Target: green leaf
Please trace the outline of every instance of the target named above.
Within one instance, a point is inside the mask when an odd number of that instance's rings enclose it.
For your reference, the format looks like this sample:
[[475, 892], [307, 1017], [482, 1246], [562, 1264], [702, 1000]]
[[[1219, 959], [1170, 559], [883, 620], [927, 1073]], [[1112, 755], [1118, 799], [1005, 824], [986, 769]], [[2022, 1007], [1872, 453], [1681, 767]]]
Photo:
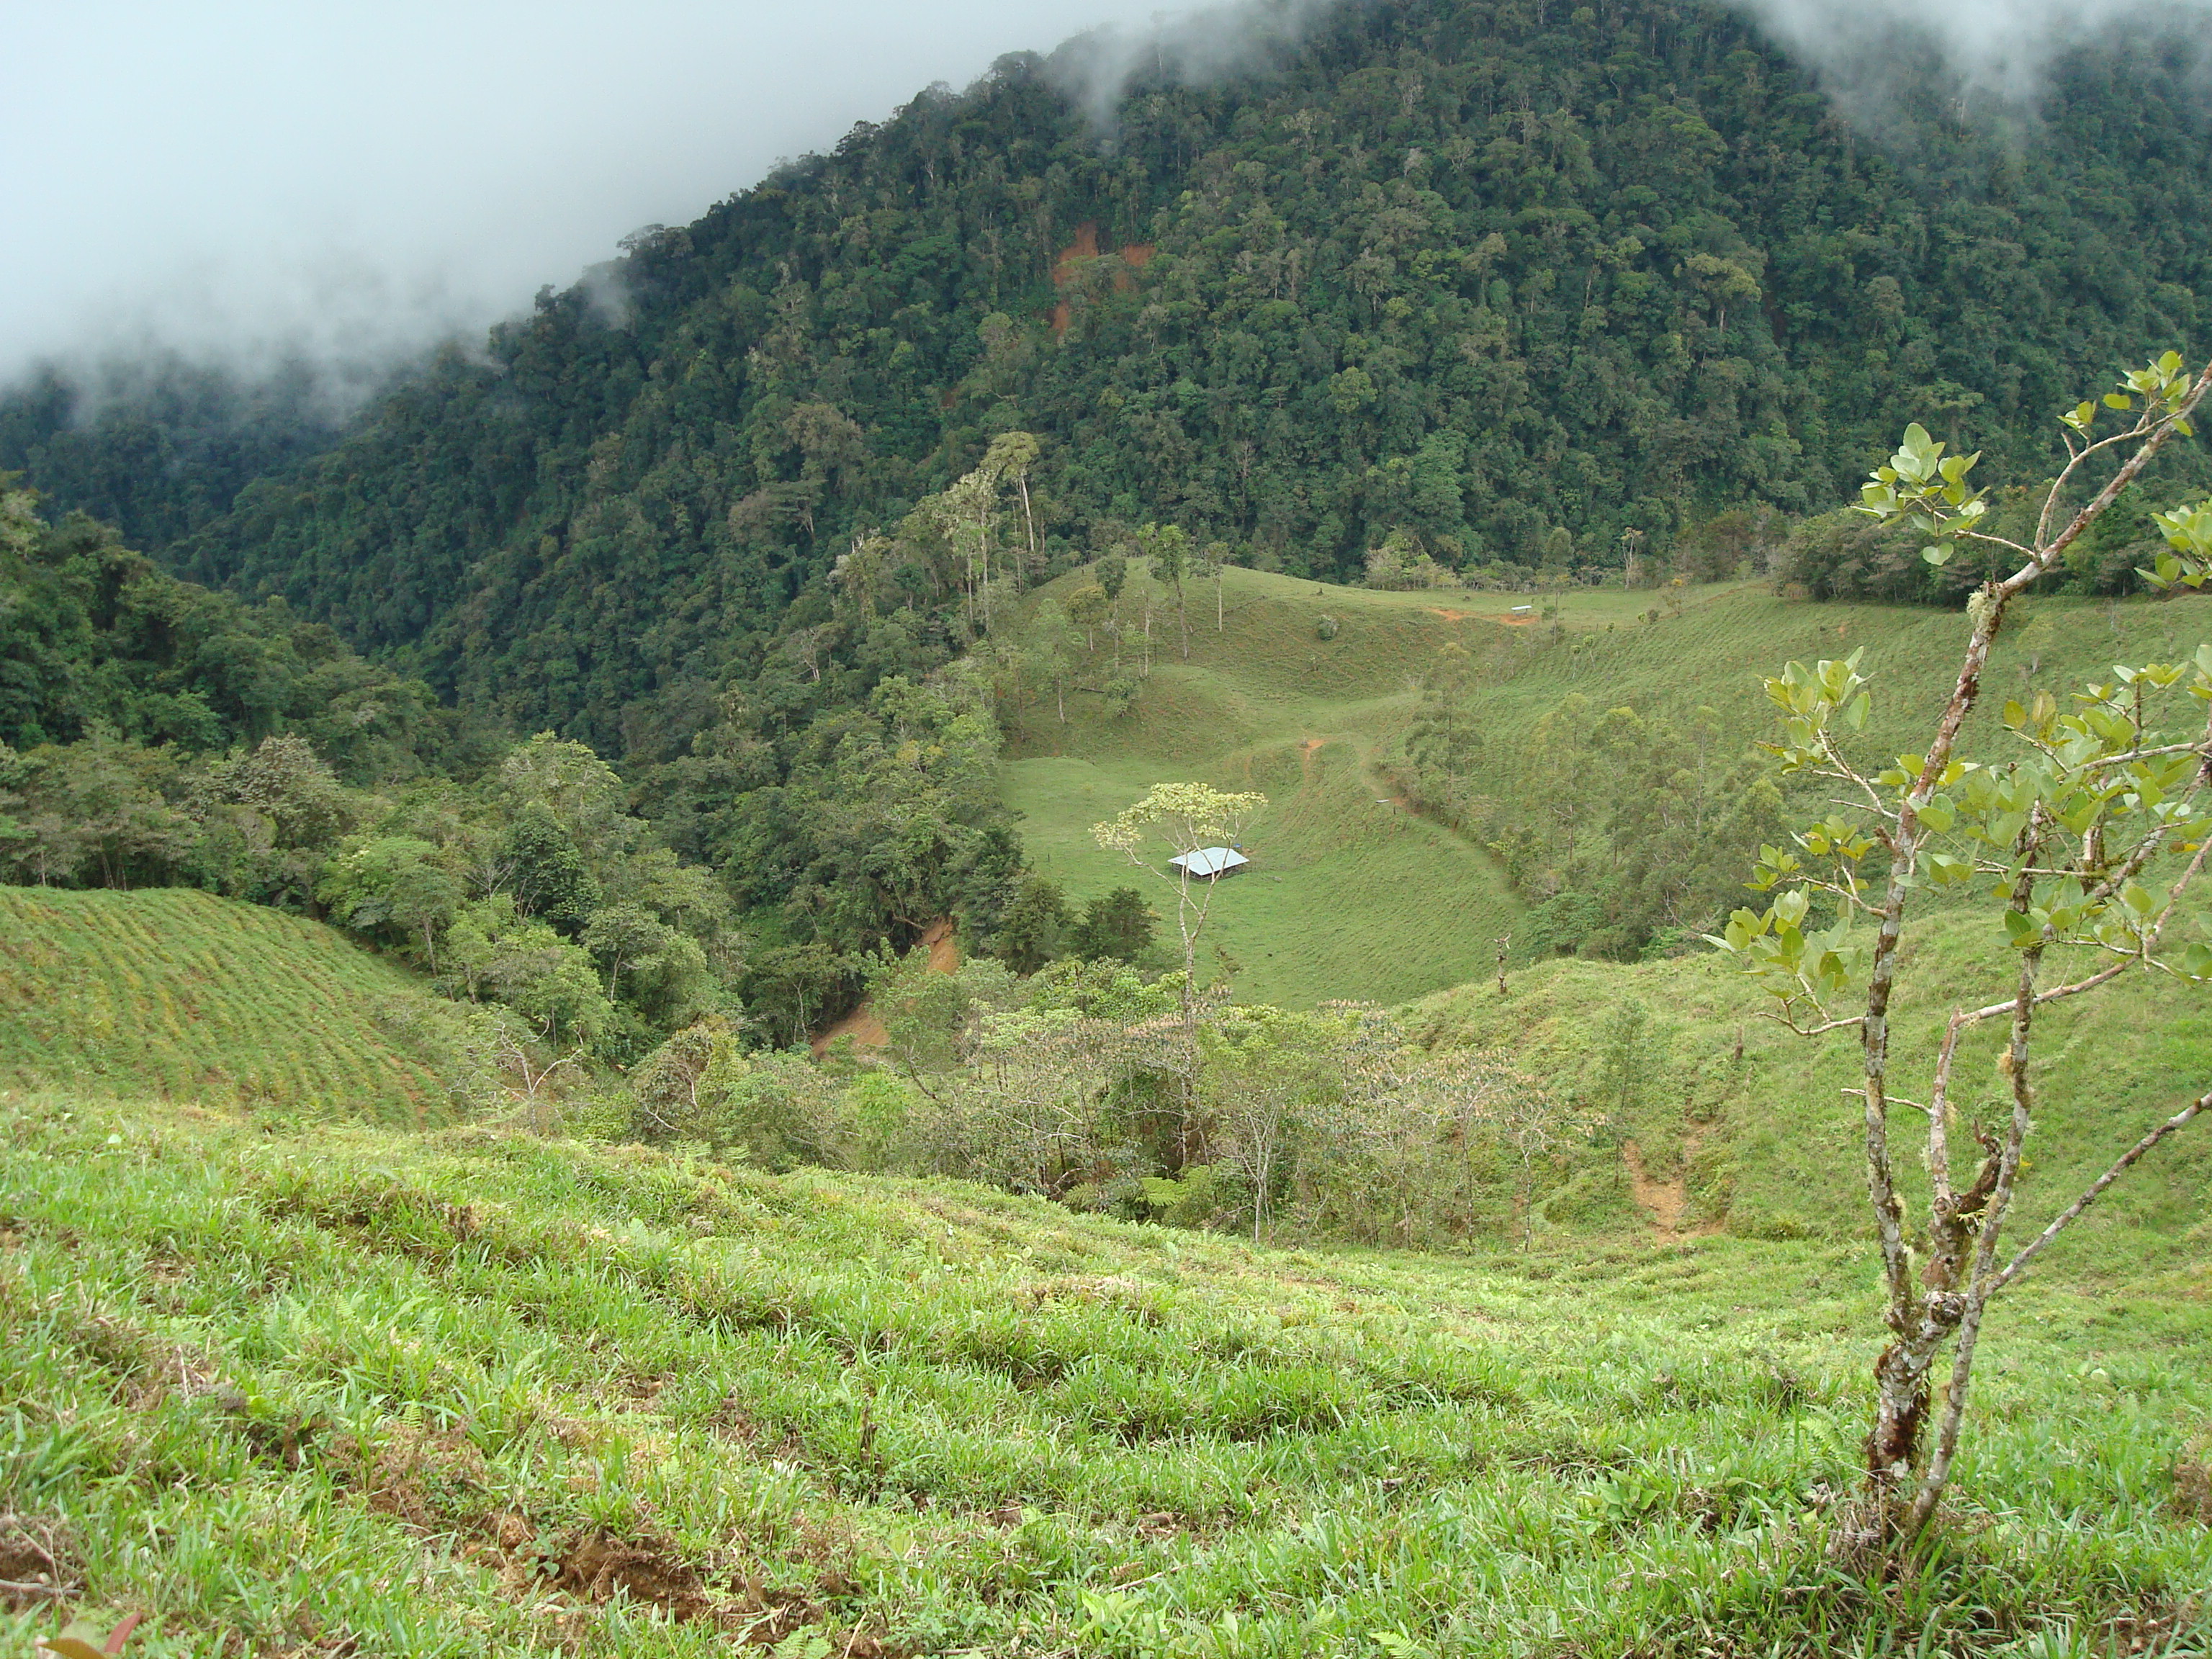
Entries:
[[1936, 884], [1942, 885], [1953, 884], [1970, 880], [1974, 873], [1974, 866], [1971, 861], [1947, 854], [1932, 853], [1927, 856], [1927, 863]]

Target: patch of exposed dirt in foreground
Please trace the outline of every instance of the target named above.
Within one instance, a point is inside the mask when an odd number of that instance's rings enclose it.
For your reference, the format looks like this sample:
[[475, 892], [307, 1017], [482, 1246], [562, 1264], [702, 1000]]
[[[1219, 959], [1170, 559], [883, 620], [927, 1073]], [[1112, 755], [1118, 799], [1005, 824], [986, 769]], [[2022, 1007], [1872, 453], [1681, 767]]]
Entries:
[[60, 1523], [14, 1513], [0, 1514], [0, 1609], [19, 1613], [70, 1599], [78, 1593], [76, 1568]]
[[[1691, 1209], [1686, 1176], [1680, 1173], [1663, 1178], [1653, 1176], [1637, 1141], [1632, 1139], [1622, 1142], [1623, 1158], [1628, 1170], [1632, 1200], [1647, 1218], [1658, 1237], [1669, 1240], [1692, 1235], [1709, 1235], [1720, 1231], [1718, 1222], [1687, 1222]], [[1683, 1147], [1682, 1164], [1686, 1168], [1697, 1146], [1693, 1139]]]

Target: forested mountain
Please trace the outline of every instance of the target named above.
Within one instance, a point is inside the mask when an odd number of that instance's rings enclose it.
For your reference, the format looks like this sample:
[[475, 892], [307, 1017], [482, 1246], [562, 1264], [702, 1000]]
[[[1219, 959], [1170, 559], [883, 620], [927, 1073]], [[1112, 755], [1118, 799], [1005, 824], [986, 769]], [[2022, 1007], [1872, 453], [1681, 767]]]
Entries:
[[256, 374], [193, 362], [173, 352], [142, 358], [116, 357], [94, 367], [45, 365], [0, 399], [0, 470], [28, 471], [50, 501], [115, 526], [131, 546], [166, 550], [228, 514], [240, 490], [253, 480], [330, 447], [342, 431], [338, 393], [328, 374], [299, 361]]
[[1632, 0], [1596, 9], [1504, 0], [1397, 0], [1334, 10], [1264, 69], [1195, 84], [1140, 80], [1102, 131], [1050, 61], [1018, 55], [963, 94], [938, 89], [680, 228], [641, 234], [607, 281], [541, 292], [532, 313], [408, 380], [333, 447], [251, 482], [219, 515], [174, 499], [209, 471], [104, 466], [98, 435], [15, 416], [6, 453], [62, 507], [89, 496], [177, 569], [289, 602], [455, 695], [647, 762], [679, 755], [732, 681], [779, 730], [950, 655], [985, 624], [946, 513], [912, 510], [977, 466], [995, 434], [1026, 430], [1041, 440], [1002, 568], [1015, 581], [1112, 546], [1143, 520], [1170, 520], [1260, 565], [1340, 577], [1390, 535], [1457, 568], [1620, 563], [1739, 503], [1815, 510], [1834, 503], [1908, 416], [1926, 417], [2015, 477], [2042, 469], [2051, 410], [2148, 347], [2197, 343], [2212, 277], [2212, 125], [2179, 70], [2144, 52], [2066, 62], [2031, 133], [1961, 126], [1942, 87], [1900, 69], [1890, 143], [1861, 137], [1784, 54], [1725, 11]]
[[85, 887], [181, 886], [325, 916], [413, 959], [463, 1000], [511, 1008], [542, 1041], [586, 1041], [602, 1055], [633, 1057], [691, 1019], [744, 1006], [762, 1037], [792, 1042], [849, 1000], [875, 949], [908, 943], [932, 918], [957, 916], [973, 945], [988, 942], [1020, 874], [1021, 854], [992, 786], [1000, 733], [971, 676], [920, 685], [899, 675], [772, 744], [754, 734], [738, 698], [689, 756], [653, 772], [642, 793], [658, 824], [635, 815], [639, 793], [586, 746], [545, 732], [516, 744], [471, 709], [442, 707], [428, 687], [356, 655], [327, 625], [301, 621], [277, 598], [255, 606], [161, 571], [84, 514], [46, 521], [31, 494], [0, 480], [0, 883]]

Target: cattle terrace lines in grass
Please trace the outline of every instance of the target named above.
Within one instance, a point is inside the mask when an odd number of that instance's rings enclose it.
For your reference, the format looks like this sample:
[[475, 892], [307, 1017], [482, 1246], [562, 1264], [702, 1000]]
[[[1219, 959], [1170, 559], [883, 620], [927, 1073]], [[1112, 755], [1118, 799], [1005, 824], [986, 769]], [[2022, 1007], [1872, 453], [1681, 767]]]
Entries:
[[246, 1103], [283, 1113], [341, 1115], [408, 1124], [442, 1115], [446, 1094], [425, 1058], [381, 1030], [377, 1013], [392, 1001], [428, 995], [414, 978], [313, 921], [182, 889], [123, 893], [0, 887], [0, 1084], [20, 1088], [63, 1085], [88, 1092], [138, 1094], [152, 1087], [175, 1099]]

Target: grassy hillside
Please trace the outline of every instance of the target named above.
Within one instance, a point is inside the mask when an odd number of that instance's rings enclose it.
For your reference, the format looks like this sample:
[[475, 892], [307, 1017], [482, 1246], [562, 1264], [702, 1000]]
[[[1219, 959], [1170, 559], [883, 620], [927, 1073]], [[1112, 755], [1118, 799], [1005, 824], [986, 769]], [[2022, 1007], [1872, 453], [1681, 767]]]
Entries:
[[[1492, 1048], [1589, 1114], [1596, 1136], [1561, 1172], [1542, 1214], [1562, 1233], [1634, 1218], [1664, 1237], [1713, 1230], [1765, 1238], [1855, 1236], [1864, 1224], [1859, 1104], [1842, 1092], [1858, 1085], [1857, 1049], [1848, 1031], [1805, 1040], [1759, 1017], [1765, 996], [1717, 954], [1635, 964], [1558, 960], [1513, 973], [1504, 999], [1490, 984], [1468, 985], [1423, 1000], [1405, 1012], [1407, 1026], [1424, 1042]], [[2055, 1005], [2041, 1015], [2037, 1091], [2040, 1105], [2017, 1225], [2040, 1224], [2142, 1131], [2212, 1083], [2212, 998], [2136, 975], [2087, 1001]], [[2212, 1137], [2191, 1130], [2161, 1147], [2118, 1185], [2057, 1249], [2072, 1270], [2124, 1273], [2140, 1262], [2203, 1263], [2212, 1252]], [[2010, 956], [1996, 923], [1954, 915], [1935, 917], [1907, 933], [1902, 993], [1892, 1011], [1895, 1090], [1919, 1098], [1948, 1010], [1978, 986], [2001, 998]], [[2001, 1033], [1988, 1028], [1962, 1043], [1953, 1096], [1972, 1121], [1996, 1122], [2008, 1109], [2008, 1081], [1996, 1067]], [[1910, 1189], [1921, 1180], [1920, 1137], [1905, 1113], [1899, 1174]]]
[[2191, 1510], [2212, 1390], [2194, 1357], [2211, 1334], [2203, 1273], [2136, 1272], [2092, 1293], [2039, 1281], [1998, 1322], [1959, 1525], [1931, 1569], [1891, 1580], [1832, 1547], [1863, 1406], [1873, 1301], [1863, 1261], [1814, 1244], [1687, 1239], [1675, 1248], [1474, 1261], [1278, 1255], [947, 1185], [758, 1172], [464, 1129], [424, 1138], [343, 1127], [293, 1141], [201, 1111], [17, 1097], [0, 1104], [0, 1578], [10, 1583], [0, 1640], [144, 1612], [133, 1654], [710, 1654], [744, 1642], [787, 1655], [1240, 1656], [2029, 1654], [2197, 1650], [2212, 1535]]
[[[1094, 848], [1088, 829], [1163, 779], [1188, 778], [1269, 793], [1272, 803], [1245, 839], [1253, 869], [1224, 884], [1212, 930], [1244, 999], [1297, 1006], [1339, 997], [1392, 1003], [1484, 976], [1522, 908], [1479, 841], [1401, 814], [1390, 799], [1415, 681], [1450, 641], [1474, 660], [1474, 713], [1487, 757], [1510, 757], [1545, 714], [1576, 694], [1598, 712], [1625, 704], [1645, 713], [1711, 708], [1730, 753], [1770, 734], [1772, 719], [1759, 682], [1790, 659], [1841, 656], [1863, 646], [1876, 707], [1866, 735], [1875, 753], [1915, 748], [1949, 690], [1965, 625], [1959, 616], [1933, 610], [1785, 600], [1759, 582], [1692, 588], [1676, 612], [1650, 592], [1581, 589], [1566, 594], [1559, 627], [1510, 616], [1527, 594], [1379, 592], [1231, 568], [1218, 631], [1210, 583], [1191, 587], [1191, 660], [1180, 662], [1173, 616], [1154, 587], [1153, 671], [1131, 713], [1110, 718], [1095, 694], [1076, 694], [1062, 727], [1048, 696], [1031, 704], [1001, 773], [1036, 865], [1080, 899], [1137, 878], [1127, 865]], [[2030, 599], [1996, 646], [1972, 742], [1989, 742], [2004, 698], [2039, 687], [2063, 696], [2117, 661], [2185, 658], [2212, 630], [2203, 601]], [[1125, 620], [1141, 618], [1146, 581], [1135, 576], [1121, 603]]]
[[412, 978], [317, 923], [191, 890], [82, 891], [0, 887], [0, 1086], [64, 1085], [80, 1091], [248, 1104], [271, 1113], [340, 1114], [402, 1124], [442, 1117], [447, 1094], [406, 1014], [431, 1000]]
[[[1436, 598], [1334, 587], [1236, 568], [1228, 573], [1219, 632], [1210, 585], [1191, 589], [1191, 660], [1180, 662], [1172, 612], [1153, 617], [1154, 671], [1131, 714], [1109, 719], [1094, 696], [1073, 696], [1065, 728], [1048, 702], [1034, 706], [1001, 773], [1006, 799], [1023, 814], [1022, 834], [1036, 865], [1080, 901], [1118, 885], [1138, 884], [1164, 910], [1170, 895], [1091, 842], [1089, 827], [1139, 798], [1153, 781], [1191, 777], [1271, 797], [1243, 840], [1253, 866], [1221, 886], [1208, 940], [1232, 962], [1240, 996], [1296, 1007], [1343, 996], [1395, 1002], [1481, 974], [1520, 909], [1492, 858], [1469, 841], [1400, 811], [1390, 781], [1377, 769], [1411, 702], [1411, 684], [1444, 641], [1465, 632], [1505, 632], [1497, 621], [1454, 620]], [[1125, 619], [1140, 617], [1145, 582], [1136, 578], [1122, 599]], [[1317, 637], [1322, 616], [1338, 622], [1335, 639]]]
[[[1863, 645], [1877, 699], [1868, 744], [1877, 754], [1912, 747], [1948, 688], [1963, 619], [1925, 610], [1789, 602], [1752, 583], [1692, 590], [1677, 615], [1654, 594], [1605, 591], [1567, 595], [1562, 632], [1510, 619], [1517, 594], [1371, 593], [1232, 569], [1219, 633], [1206, 589], [1189, 665], [1161, 664], [1127, 717], [1107, 720], [1093, 698], [1077, 699], [1066, 728], [1037, 709], [1004, 774], [1037, 861], [1082, 896], [1135, 876], [1091, 845], [1088, 826], [1164, 778], [1266, 788], [1274, 802], [1246, 837], [1255, 868], [1222, 885], [1215, 927], [1247, 1000], [1413, 1000], [1409, 1023], [1427, 1042], [1497, 1048], [1582, 1110], [1596, 1132], [1556, 1173], [1539, 1220], [1565, 1234], [1623, 1228], [1674, 1237], [1703, 1228], [1767, 1237], [1850, 1233], [1861, 1224], [1852, 1053], [1843, 1034], [1808, 1043], [1759, 1018], [1765, 998], [1713, 956], [1628, 965], [1515, 957], [1505, 999], [1491, 984], [1495, 943], [1518, 908], [1491, 860], [1464, 837], [1375, 803], [1413, 697], [1408, 683], [1448, 639], [1475, 660], [1474, 702], [1488, 756], [1504, 756], [1565, 697], [1580, 693], [1595, 710], [1715, 708], [1727, 744], [1744, 746], [1770, 729], [1759, 679], [1789, 659], [1838, 655]], [[2212, 1066], [2212, 999], [2142, 981], [2046, 1015], [2040, 1123], [2026, 1186], [2036, 1215], [2204, 1083]], [[2064, 693], [2118, 660], [2185, 658], [2212, 626], [2201, 602], [2104, 604], [2044, 598], [2001, 640], [1986, 681], [1993, 704], [2032, 687]], [[2160, 1151], [2066, 1248], [2085, 1262], [2205, 1257], [2212, 1137], [2191, 1135]], [[2004, 995], [2011, 957], [1996, 926], [1940, 914], [1914, 929], [1896, 1030], [1914, 1093], [1955, 994]], [[1994, 1030], [1970, 1043], [1957, 1097], [1985, 1118], [2003, 1111]], [[1992, 748], [2004, 740], [1990, 708], [1968, 740]], [[1317, 637], [1322, 615], [1339, 623], [1334, 640]]]

